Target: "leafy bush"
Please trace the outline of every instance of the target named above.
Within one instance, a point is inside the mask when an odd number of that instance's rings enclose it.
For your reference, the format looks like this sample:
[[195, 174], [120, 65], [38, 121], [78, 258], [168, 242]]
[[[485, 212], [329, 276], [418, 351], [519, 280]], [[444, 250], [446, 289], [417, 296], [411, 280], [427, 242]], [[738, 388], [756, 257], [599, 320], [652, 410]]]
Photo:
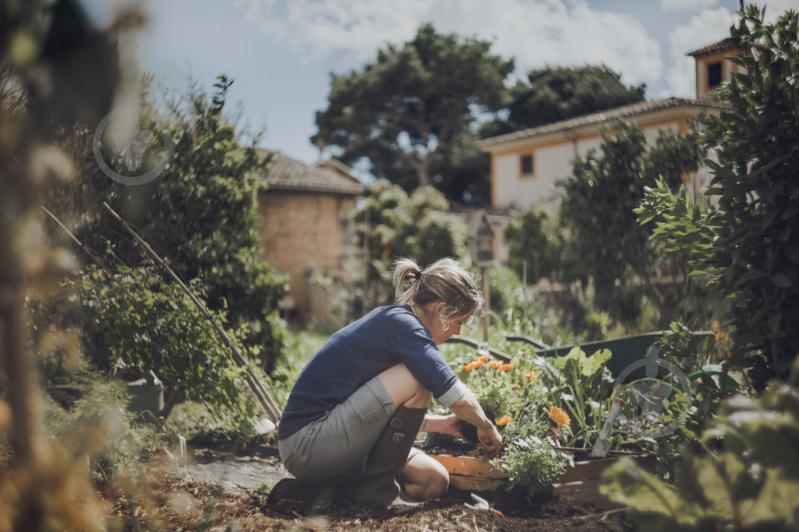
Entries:
[[355, 232], [359, 247], [365, 250], [367, 257], [367, 285], [362, 304], [367, 308], [393, 300], [391, 273], [394, 259], [401, 257], [412, 257], [422, 268], [444, 257], [460, 258], [464, 256], [466, 236], [463, 226], [455, 216], [448, 213], [449, 204], [442, 194], [432, 187], [419, 187], [409, 196], [398, 186], [381, 179], [369, 188], [369, 196], [363, 204], [354, 214]]
[[554, 228], [552, 228], [546, 213], [533, 207], [529, 209], [513, 213], [510, 218], [504, 232], [504, 238], [507, 243], [509, 255], [508, 264], [516, 272], [521, 272], [526, 265], [528, 282], [534, 284], [536, 280], [543, 277], [554, 278], [561, 259], [557, 241], [553, 241]]
[[[87, 272], [81, 283], [81, 298], [85, 319], [83, 329], [83, 344], [87, 357], [100, 369], [108, 373], [137, 378], [152, 369], [162, 381], [168, 394], [167, 403], [173, 404], [182, 400], [202, 401], [215, 413], [231, 412], [244, 422], [252, 418], [256, 406], [248, 394], [242, 393], [245, 371], [234, 363], [228, 349], [204, 316], [175, 283], [167, 283], [155, 272], [147, 268], [122, 269], [110, 276], [93, 268]], [[213, 314], [221, 324], [228, 324], [225, 315], [218, 311]], [[235, 341], [240, 341], [241, 333], [230, 332]], [[193, 282], [193, 288], [202, 294], [199, 283]]]
[[662, 326], [669, 323], [679, 298], [677, 291], [658, 286], [652, 280], [659, 275], [660, 262], [657, 250], [648, 244], [651, 226], [637, 225], [634, 210], [639, 204], [647, 186], [654, 184], [657, 177], [662, 176], [669, 185], [675, 188], [680, 184], [682, 173], [698, 170], [699, 153], [694, 135], [686, 137], [669, 131], [661, 131], [653, 147], [647, 148], [643, 131], [637, 126], [619, 122], [602, 132], [602, 143], [598, 153], [592, 150], [586, 157], [575, 159], [572, 175], [560, 183], [564, 195], [558, 218], [569, 229], [568, 255], [582, 257], [581, 272], [575, 272], [577, 278], [587, 277], [592, 282], [598, 307], [622, 322], [631, 323], [641, 314], [641, 297], [647, 298], [657, 309]]
[[[258, 174], [267, 172], [267, 162], [255, 148], [257, 137], [249, 144], [244, 144], [239, 131], [223, 116], [230, 80], [220, 75], [212, 97], [199, 90], [192, 90], [172, 106], [172, 115], [160, 118], [153, 109], [144, 118], [154, 123], [155, 132], [170, 138], [174, 146], [172, 156], [159, 179], [143, 186], [132, 187], [116, 184], [100, 173], [92, 159], [87, 166], [94, 174], [90, 181], [94, 197], [107, 202], [140, 229], [156, 250], [170, 260], [172, 266], [185, 281], [201, 280], [206, 289], [206, 301], [211, 308], [224, 313], [231, 327], [240, 330], [242, 342], [260, 358], [262, 367], [270, 372], [281, 356], [285, 339], [285, 327], [278, 315], [278, 301], [286, 294], [286, 279], [269, 266], [258, 247], [256, 195]], [[91, 221], [80, 230], [81, 238], [94, 249], [110, 249], [123, 264], [132, 267], [147, 264], [147, 259], [107, 213], [100, 208]]]
[[733, 344], [729, 361], [731, 367], [745, 370], [756, 390], [762, 390], [770, 378], [787, 379], [789, 366], [799, 351], [799, 247], [796, 235], [799, 231], [799, 191], [796, 180], [799, 158], [796, 140], [799, 136], [799, 89], [795, 83], [799, 64], [799, 32], [796, 12], [788, 11], [773, 24], [764, 24], [762, 10], [750, 5], [741, 11], [738, 26], [732, 28], [731, 41], [744, 49], [736, 62], [745, 68], [746, 74], [734, 74], [730, 83], [719, 95], [728, 106], [706, 125], [703, 142], [713, 157], [706, 161], [713, 174], [708, 194], [713, 201], [711, 206], [696, 205], [684, 194], [670, 195], [661, 183], [647, 193], [644, 221], [657, 220], [656, 233], [671, 251], [688, 253], [693, 275], [704, 279], [712, 289], [726, 297], [731, 306], [728, 319], [722, 320], [731, 327]]
[[714, 424], [701, 435], [706, 452], [699, 454], [686, 451], [674, 485], [668, 484], [641, 469], [631, 461], [621, 461], [604, 472], [601, 491], [615, 501], [628, 506], [633, 519], [648, 530], [796, 530], [799, 525], [799, 450], [796, 445], [799, 438], [799, 363], [794, 363], [794, 384], [773, 382], [759, 400], [739, 395], [726, 400]]
[[532, 495], [546, 488], [561, 477], [569, 467], [573, 467], [573, 458], [569, 453], [559, 450], [551, 439], [536, 435], [530, 435], [526, 437], [515, 438], [507, 442], [502, 458], [492, 462], [509, 475], [509, 482], [508, 489], [512, 489], [517, 486], [523, 487]]
[[124, 383], [94, 374], [94, 379], [86, 388], [83, 394], [68, 410], [51, 401], [46, 404], [44, 423], [48, 435], [61, 443], [67, 452], [80, 453], [81, 446], [88, 446], [93, 448], [92, 458], [96, 472], [107, 480], [119, 473], [130, 473], [138, 468], [141, 455], [154, 438], [153, 429], [149, 427], [138, 427], [134, 425], [133, 415], [127, 411], [128, 396]]

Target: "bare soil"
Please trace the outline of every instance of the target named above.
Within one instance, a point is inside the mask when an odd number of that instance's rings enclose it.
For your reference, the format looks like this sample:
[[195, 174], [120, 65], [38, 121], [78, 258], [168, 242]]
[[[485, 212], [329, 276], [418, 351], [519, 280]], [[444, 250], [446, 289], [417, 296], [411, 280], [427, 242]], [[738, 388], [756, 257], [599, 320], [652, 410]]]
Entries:
[[557, 531], [592, 530], [614, 531], [631, 530], [632, 526], [622, 512], [602, 513], [590, 506], [570, 499], [543, 494], [533, 501], [502, 491], [481, 495], [493, 504], [490, 511], [476, 511], [466, 507], [463, 502], [471, 501], [468, 493], [453, 491], [444, 499], [407, 509], [373, 510], [344, 505], [326, 505], [312, 508], [299, 505], [268, 506], [267, 502], [272, 481], [287, 475], [275, 454], [274, 448], [264, 444], [241, 446], [213, 444], [190, 447], [190, 465], [181, 469], [163, 456], [156, 457], [143, 467], [141, 479], [136, 486], [126, 485], [105, 486], [102, 491], [120, 528], [130, 530], [245, 530], [322, 529], [339, 530], [362, 529], [397, 530], [538, 530]]

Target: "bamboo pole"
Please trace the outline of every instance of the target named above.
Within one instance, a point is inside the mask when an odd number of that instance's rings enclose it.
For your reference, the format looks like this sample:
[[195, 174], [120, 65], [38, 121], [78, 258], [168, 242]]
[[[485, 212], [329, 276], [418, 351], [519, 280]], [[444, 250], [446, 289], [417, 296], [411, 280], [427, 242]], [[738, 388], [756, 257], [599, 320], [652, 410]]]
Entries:
[[246, 379], [248, 384], [271, 421], [276, 424], [280, 418], [280, 410], [276, 403], [255, 374], [238, 348], [210, 312], [205, 305], [174, 271], [128, 223], [104, 201], [103, 206], [113, 218], [117, 220], [145, 251], [149, 255], [172, 277], [211, 323], [222, 340], [229, 349], [235, 362], [240, 366], [246, 369]]
[[40, 207], [55, 223], [63, 229], [73, 242], [75, 242], [79, 247], [82, 250], [100, 267], [107, 270], [107, 268], [96, 253], [77, 238], [77, 236], [68, 229], [65, 224], [60, 221], [58, 217], [45, 207], [40, 204]]

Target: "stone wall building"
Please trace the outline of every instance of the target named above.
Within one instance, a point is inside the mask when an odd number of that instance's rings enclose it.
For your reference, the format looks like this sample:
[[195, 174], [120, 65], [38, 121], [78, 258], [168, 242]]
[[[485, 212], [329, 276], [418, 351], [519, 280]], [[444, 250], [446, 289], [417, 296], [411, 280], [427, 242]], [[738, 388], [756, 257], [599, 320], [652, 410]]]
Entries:
[[289, 277], [290, 295], [280, 304], [287, 315], [303, 324], [332, 325], [340, 323], [342, 318], [333, 307], [328, 286], [345, 277], [348, 259], [353, 255], [349, 219], [356, 205], [356, 198], [364, 192], [364, 187], [350, 172], [348, 167], [335, 160], [322, 161], [308, 165], [278, 152], [272, 152], [272, 160], [265, 175], [259, 180], [258, 206], [259, 210], [258, 229], [262, 246], [268, 262]]

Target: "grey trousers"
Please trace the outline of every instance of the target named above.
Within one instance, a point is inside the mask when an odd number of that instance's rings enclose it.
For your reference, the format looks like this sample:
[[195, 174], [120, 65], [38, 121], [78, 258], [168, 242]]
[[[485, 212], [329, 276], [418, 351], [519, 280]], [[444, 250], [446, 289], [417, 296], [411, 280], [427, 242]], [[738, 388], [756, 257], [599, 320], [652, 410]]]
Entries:
[[[287, 438], [278, 442], [280, 457], [288, 471], [298, 479], [316, 483], [343, 482], [355, 480], [362, 476], [368, 455], [396, 409], [384, 385], [375, 377], [363, 385], [342, 403], [336, 406], [319, 419], [309, 424]], [[422, 451], [412, 449], [408, 460]]]

